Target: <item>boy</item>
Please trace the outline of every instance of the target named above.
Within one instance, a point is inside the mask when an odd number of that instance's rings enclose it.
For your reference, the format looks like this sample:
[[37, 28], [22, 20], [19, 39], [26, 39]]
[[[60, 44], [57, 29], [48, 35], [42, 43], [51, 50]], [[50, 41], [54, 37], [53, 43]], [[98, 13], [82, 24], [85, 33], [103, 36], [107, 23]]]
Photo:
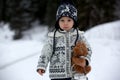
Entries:
[[[50, 62], [49, 71], [50, 75], [49, 75], [51, 80], [72, 80], [75, 74], [73, 74], [73, 71], [71, 65], [72, 49], [77, 41], [77, 40], [81, 40], [85, 42], [88, 49], [88, 56], [84, 58], [85, 60], [80, 65], [84, 67], [84, 66], [89, 65], [91, 54], [91, 50], [83, 35], [83, 32], [78, 30], [77, 27], [78, 27], [77, 22], [77, 9], [75, 8], [70, 0], [63, 0], [63, 1], [60, 6], [59, 6], [57, 11], [56, 18], [55, 31], [48, 33], [48, 37], [47, 41], [42, 50], [41, 54], [39, 58], [37, 69], [37, 72], [41, 75], [46, 72], [46, 69], [49, 62]], [[85, 76], [84, 74], [80, 74], [79, 77]]]

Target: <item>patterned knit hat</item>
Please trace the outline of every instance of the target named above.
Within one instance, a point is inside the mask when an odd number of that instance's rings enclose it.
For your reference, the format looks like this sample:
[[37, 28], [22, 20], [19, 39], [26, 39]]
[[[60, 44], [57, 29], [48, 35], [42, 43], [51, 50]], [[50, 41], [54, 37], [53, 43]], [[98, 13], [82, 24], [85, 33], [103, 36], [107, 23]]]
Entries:
[[77, 21], [77, 10], [73, 5], [72, 1], [70, 0], [62, 0], [62, 1], [59, 7], [58, 8], [56, 16], [56, 21], [58, 21], [61, 17], [66, 16], [71, 18], [75, 21]]

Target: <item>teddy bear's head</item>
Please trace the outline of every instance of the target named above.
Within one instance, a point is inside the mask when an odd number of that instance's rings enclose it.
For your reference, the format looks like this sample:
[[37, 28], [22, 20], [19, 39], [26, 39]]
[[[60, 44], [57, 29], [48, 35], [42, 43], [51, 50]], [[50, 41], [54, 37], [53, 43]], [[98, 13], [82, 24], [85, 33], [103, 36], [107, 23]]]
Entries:
[[74, 54], [72, 55], [77, 56], [87, 56], [88, 52], [87, 48], [84, 42], [80, 41], [79, 41], [75, 44], [77, 45], [73, 48], [73, 52]]

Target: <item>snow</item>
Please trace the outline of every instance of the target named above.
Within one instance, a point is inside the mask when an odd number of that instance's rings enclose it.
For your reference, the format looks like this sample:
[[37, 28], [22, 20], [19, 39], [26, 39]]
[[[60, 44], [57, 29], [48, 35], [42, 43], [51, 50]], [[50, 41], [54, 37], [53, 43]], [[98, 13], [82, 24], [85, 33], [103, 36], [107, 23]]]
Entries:
[[120, 61], [120, 46], [119, 48], [120, 42], [120, 33], [119, 35], [120, 29], [120, 21], [117, 21], [113, 22], [100, 25], [97, 26], [92, 29], [88, 30], [85, 34], [86, 38], [88, 39], [90, 44], [91, 44], [92, 50], [93, 51], [91, 64], [92, 66], [92, 70], [90, 74], [88, 75], [90, 79], [91, 80], [119, 80], [120, 78], [120, 74], [119, 70], [120, 66], [119, 59]]
[[12, 36], [14, 35], [14, 32], [9, 29], [9, 24], [7, 23], [8, 24], [4, 24], [2, 21], [0, 24], [0, 41], [2, 42], [6, 42], [10, 40], [12, 40]]
[[[3, 31], [3, 27], [8, 26], [10, 25], [6, 24], [0, 23], [0, 34], [2, 37], [0, 36], [0, 80], [50, 80], [49, 77], [49, 73], [47, 69], [47, 72], [42, 76], [41, 76], [36, 72], [36, 68], [39, 56], [42, 48], [45, 42], [46, 37], [48, 30], [46, 26], [41, 27], [42, 25], [41, 26], [37, 25], [33, 28], [32, 29], [25, 32], [24, 31], [24, 35], [23, 39], [14, 41], [13, 39], [12, 41], [12, 37], [14, 33], [13, 31], [10, 31], [8, 27]], [[93, 54], [92, 53], [91, 61], [92, 71], [88, 74], [89, 80], [119, 80], [120, 78], [120, 74], [119, 70], [120, 66], [119, 59], [120, 61], [120, 46], [119, 48], [120, 42], [120, 33], [119, 35], [120, 27], [120, 21], [114, 21], [116, 22], [112, 22], [95, 26], [95, 27], [85, 32], [85, 35], [87, 39], [91, 46]], [[7, 35], [9, 38], [4, 37]], [[2, 25], [2, 29], [1, 27]]]

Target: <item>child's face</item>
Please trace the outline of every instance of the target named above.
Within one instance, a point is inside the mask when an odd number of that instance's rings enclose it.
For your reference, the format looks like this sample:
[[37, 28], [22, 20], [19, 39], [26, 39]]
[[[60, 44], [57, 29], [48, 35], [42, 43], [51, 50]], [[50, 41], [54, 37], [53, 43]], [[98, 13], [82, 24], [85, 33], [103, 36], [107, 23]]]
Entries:
[[61, 17], [59, 21], [59, 25], [61, 29], [68, 31], [73, 27], [74, 23], [73, 19], [68, 17]]

